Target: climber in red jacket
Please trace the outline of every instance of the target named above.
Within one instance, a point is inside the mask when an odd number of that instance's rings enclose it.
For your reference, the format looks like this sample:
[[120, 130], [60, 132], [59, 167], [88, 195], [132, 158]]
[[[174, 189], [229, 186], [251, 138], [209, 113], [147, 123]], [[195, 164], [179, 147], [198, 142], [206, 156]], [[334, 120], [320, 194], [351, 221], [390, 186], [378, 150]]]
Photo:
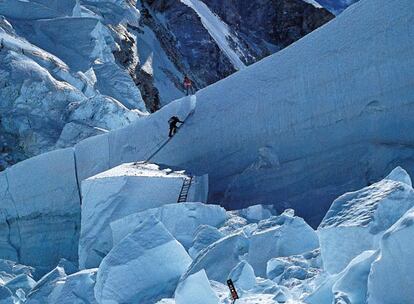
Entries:
[[184, 85], [185, 90], [186, 88], [186, 93], [187, 97], [190, 93], [193, 93], [193, 89], [192, 82], [188, 76], [186, 75], [185, 75], [183, 83]]

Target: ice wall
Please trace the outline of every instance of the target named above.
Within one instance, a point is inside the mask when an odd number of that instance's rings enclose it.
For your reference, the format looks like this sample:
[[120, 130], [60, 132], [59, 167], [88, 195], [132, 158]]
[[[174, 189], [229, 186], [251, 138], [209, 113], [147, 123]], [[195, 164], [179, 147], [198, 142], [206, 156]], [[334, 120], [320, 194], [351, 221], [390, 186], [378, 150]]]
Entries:
[[[414, 58], [411, 53], [414, 46], [414, 2], [407, 0], [395, 2], [366, 0], [356, 4], [331, 22], [282, 51], [197, 93], [196, 111], [180, 134], [155, 157], [154, 161], [187, 168], [199, 174], [209, 173], [211, 200], [222, 200], [225, 207], [239, 208], [254, 202], [279, 203], [295, 208], [298, 214], [313, 223], [318, 223], [335, 197], [347, 191], [357, 189], [382, 177], [384, 173], [399, 165], [412, 169], [414, 133], [406, 131], [413, 128], [414, 96]], [[157, 133], [137, 124], [109, 135], [111, 155], [116, 164], [118, 156], [128, 161], [141, 157], [145, 147], [129, 137], [128, 133], [147, 139]], [[157, 120], [178, 105], [174, 104], [162, 110], [152, 121]]]
[[[360, 188], [382, 177], [384, 173], [399, 165], [412, 169], [414, 162], [412, 144], [414, 135], [404, 131], [413, 128], [413, 88], [414, 59], [410, 52], [413, 47], [413, 3], [407, 0], [391, 3], [366, 0], [353, 6], [336, 19], [284, 50], [197, 93], [196, 111], [176, 137], [154, 158], [155, 162], [187, 168], [199, 175], [209, 173], [210, 200], [221, 201], [225, 207], [239, 208], [255, 202], [283, 203], [283, 208], [293, 207], [311, 223], [318, 224], [334, 198], [345, 192]], [[188, 98], [171, 104], [155, 114], [124, 129], [110, 133], [107, 138], [101, 137], [100, 142], [108, 148], [102, 151], [104, 165], [98, 161], [95, 167], [110, 166], [145, 158], [166, 138], [166, 122], [171, 114], [185, 115], [190, 109]], [[85, 163], [94, 163], [95, 156], [81, 155], [80, 160]], [[80, 175], [89, 176], [87, 171]]]
[[76, 179], [73, 149], [64, 149], [41, 155], [16, 165], [5, 171], [0, 173], [0, 227], [2, 232], [0, 236], [0, 256], [4, 259], [9, 259], [17, 262], [35, 267], [38, 275], [43, 274], [53, 268], [61, 258], [65, 258], [77, 264], [77, 248], [80, 226], [80, 198]]

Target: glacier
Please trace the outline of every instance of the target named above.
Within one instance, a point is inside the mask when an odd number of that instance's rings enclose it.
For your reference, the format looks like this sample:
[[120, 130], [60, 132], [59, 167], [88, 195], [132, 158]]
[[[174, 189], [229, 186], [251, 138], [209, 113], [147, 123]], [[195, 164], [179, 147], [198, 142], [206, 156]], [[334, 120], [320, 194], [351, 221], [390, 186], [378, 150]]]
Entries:
[[[138, 303], [143, 304], [206, 303], [228, 304], [230, 299], [226, 281], [232, 278], [240, 297], [238, 303], [293, 304], [380, 304], [411, 303], [414, 299], [410, 276], [413, 271], [414, 199], [411, 179], [413, 167], [412, 133], [404, 131], [412, 129], [414, 59], [412, 55], [414, 4], [410, 1], [363, 0], [351, 7], [334, 20], [286, 49], [188, 97], [174, 101], [152, 115], [140, 114], [128, 126], [85, 139], [74, 146], [45, 153], [17, 164], [0, 173], [0, 266], [0, 299], [5, 303]], [[184, 122], [173, 139], [168, 138], [168, 117], [178, 115]], [[107, 13], [106, 7], [90, 1], [87, 12], [75, 3], [76, 14], [92, 14], [94, 7]], [[80, 79], [80, 83], [93, 81], [93, 72], [86, 72]], [[190, 177], [194, 180], [187, 194], [182, 195], [185, 183]], [[123, 1], [115, 1], [118, 7], [130, 7]], [[133, 111], [109, 98], [128, 113]], [[94, 92], [93, 85], [79, 96]], [[95, 112], [84, 104], [86, 113]]]
[[[369, 251], [347, 251], [350, 261], [342, 271], [332, 275], [330, 265], [325, 263], [324, 244], [319, 245], [319, 232], [313, 229], [289, 209], [279, 215], [263, 212], [270, 207], [260, 205], [236, 211], [225, 211], [221, 206], [199, 203], [172, 203], [139, 212], [123, 209], [127, 215], [119, 219], [105, 205], [98, 205], [93, 209], [98, 216], [107, 220], [112, 231], [105, 239], [113, 243], [108, 252], [95, 267], [79, 271], [76, 263], [61, 259], [55, 268], [40, 278], [35, 269], [8, 261], [0, 260], [0, 278], [5, 283], [1, 296], [9, 303], [93, 303], [102, 304], [111, 303], [176, 304], [197, 303], [228, 304], [229, 292], [225, 284], [227, 279], [232, 279], [240, 298], [237, 302], [242, 303], [262, 302], [267, 304], [290, 303], [300, 304], [365, 303], [410, 303], [414, 295], [410, 288], [410, 275], [414, 270], [412, 260], [414, 251], [409, 241], [413, 233], [413, 206], [405, 214], [399, 206], [406, 204], [406, 197], [400, 196], [391, 201], [399, 212], [378, 217], [385, 226], [377, 230], [378, 245]], [[389, 182], [412, 189], [411, 180], [405, 170], [397, 166], [387, 177], [370, 187], [364, 188], [359, 192], [389, 191]], [[154, 176], [162, 176], [166, 172], [152, 165], [142, 168], [126, 164], [92, 178], [129, 178], [133, 172], [142, 179], [142, 173], [150, 167]], [[342, 236], [336, 238], [348, 242], [352, 248], [364, 248], [366, 241], [355, 234], [351, 243]], [[348, 193], [334, 201], [329, 214], [340, 214], [346, 217], [348, 213], [338, 211], [339, 202], [343, 202], [343, 198], [356, 193]], [[206, 231], [205, 246], [190, 256], [191, 248], [199, 241], [201, 231]], [[362, 216], [347, 217], [347, 223], [360, 223]], [[384, 204], [381, 196], [377, 205]], [[402, 293], [399, 286], [407, 286]], [[95, 240], [103, 238], [97, 233]], [[373, 209], [366, 208], [366, 215]], [[258, 220], [257, 215], [265, 217]], [[255, 235], [260, 235], [259, 241]]]
[[[399, 165], [411, 170], [411, 133], [399, 131], [412, 127], [412, 87], [410, 83], [413, 61], [410, 55], [412, 27], [409, 22], [411, 3], [375, 5], [368, 1], [356, 4], [333, 21], [282, 51], [197, 93], [195, 111], [176, 137], [153, 158], [154, 162], [187, 169], [197, 175], [209, 174], [209, 201], [218, 201], [228, 209], [248, 206], [252, 200], [274, 205], [281, 211], [286, 208], [292, 208], [316, 228], [332, 201], [342, 193], [359, 188], [383, 176], [385, 172]], [[174, 114], [184, 118], [194, 108], [194, 98], [184, 98], [170, 104], [151, 116], [140, 119], [127, 127], [84, 142], [75, 147], [78, 175], [86, 178], [126, 162], [144, 160], [166, 139], [166, 121]], [[98, 143], [102, 148], [93, 155], [88, 153]], [[350, 26], [358, 35], [348, 35]], [[386, 51], [380, 51], [375, 45], [382, 45]], [[250, 84], [241, 90], [239, 83]], [[260, 97], [260, 102], [252, 103], [252, 99]], [[334, 170], [339, 162], [343, 170]], [[355, 45], [349, 50], [345, 45]], [[399, 116], [398, 122], [392, 117]], [[240, 121], [245, 123], [240, 129]], [[292, 83], [296, 86], [289, 90]], [[278, 86], [272, 85], [277, 80]]]

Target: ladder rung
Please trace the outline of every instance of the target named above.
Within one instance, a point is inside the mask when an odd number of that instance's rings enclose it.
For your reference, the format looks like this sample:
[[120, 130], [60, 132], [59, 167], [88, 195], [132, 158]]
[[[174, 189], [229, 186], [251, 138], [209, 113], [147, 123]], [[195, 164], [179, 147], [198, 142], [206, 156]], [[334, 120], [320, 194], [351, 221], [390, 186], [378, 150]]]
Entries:
[[192, 176], [188, 177], [190, 178], [185, 178], [182, 185], [181, 190], [179, 195], [178, 200], [179, 203], [187, 201], [187, 198], [189, 190], [191, 186], [192, 180]]

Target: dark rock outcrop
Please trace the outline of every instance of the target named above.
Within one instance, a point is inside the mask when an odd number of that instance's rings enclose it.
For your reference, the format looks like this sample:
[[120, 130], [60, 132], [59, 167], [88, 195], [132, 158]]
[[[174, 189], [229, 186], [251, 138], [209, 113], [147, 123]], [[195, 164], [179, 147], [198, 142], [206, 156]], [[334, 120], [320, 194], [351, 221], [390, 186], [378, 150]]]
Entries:
[[247, 52], [247, 57], [254, 61], [259, 60], [293, 43], [335, 17], [325, 9], [316, 7], [301, 0], [285, 0], [277, 1], [257, 0], [253, 1], [233, 0], [222, 1], [220, 0], [201, 0], [225, 22], [229, 25], [240, 41], [243, 41], [246, 46]]
[[[169, 56], [170, 59], [176, 66], [181, 73], [189, 75], [195, 83], [196, 87], [201, 88], [213, 83], [237, 71], [226, 56], [220, 49], [205, 27], [203, 25], [200, 18], [196, 12], [178, 0], [143, 0], [143, 5], [148, 8], [148, 16], [144, 16], [144, 23], [152, 29]], [[162, 21], [158, 19], [158, 15], [163, 17]]]

